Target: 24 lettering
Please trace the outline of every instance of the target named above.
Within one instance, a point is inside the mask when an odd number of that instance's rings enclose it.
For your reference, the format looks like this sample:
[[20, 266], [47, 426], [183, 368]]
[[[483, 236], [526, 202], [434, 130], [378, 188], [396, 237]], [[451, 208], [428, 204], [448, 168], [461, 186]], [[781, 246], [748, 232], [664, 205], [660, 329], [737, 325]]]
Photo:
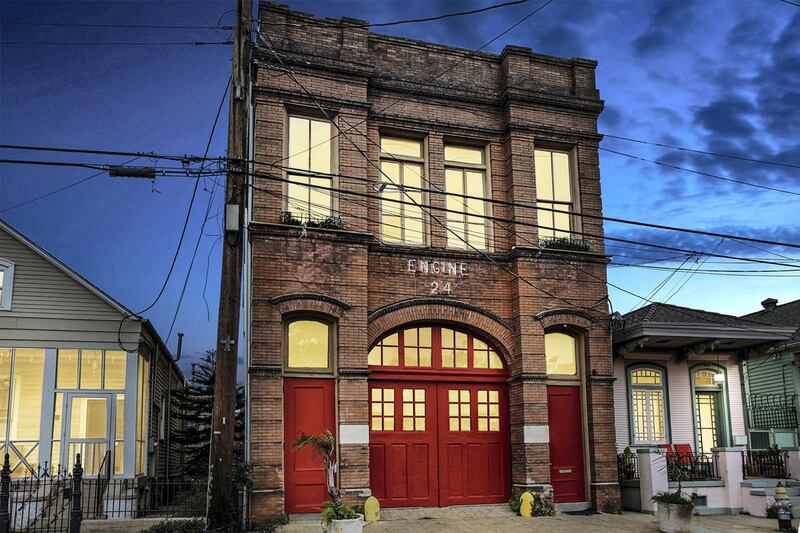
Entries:
[[448, 281], [441, 284], [437, 281], [432, 281], [430, 284], [431, 289], [430, 290], [429, 295], [444, 294], [450, 294], [454, 288], [452, 282]]

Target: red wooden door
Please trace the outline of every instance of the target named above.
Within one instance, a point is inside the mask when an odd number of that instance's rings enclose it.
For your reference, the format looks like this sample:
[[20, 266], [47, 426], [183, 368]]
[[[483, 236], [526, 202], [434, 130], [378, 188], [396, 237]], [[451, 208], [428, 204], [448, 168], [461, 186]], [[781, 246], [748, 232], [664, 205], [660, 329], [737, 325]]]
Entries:
[[550, 443], [551, 483], [553, 487], [555, 502], [585, 502], [585, 482], [580, 388], [576, 386], [548, 386], [548, 416]]
[[314, 513], [319, 511], [327, 497], [327, 489], [324, 468], [320, 457], [314, 457], [310, 448], [295, 449], [294, 444], [301, 435], [320, 434], [326, 429], [335, 434], [334, 380], [328, 379], [286, 378], [284, 384], [285, 413], [284, 418], [285, 490], [286, 510], [290, 513]]
[[510, 456], [507, 388], [504, 384], [485, 384], [447, 383], [438, 385], [439, 451], [439, 465], [440, 505], [500, 503], [508, 501], [510, 489]]
[[438, 506], [437, 448], [436, 386], [429, 383], [401, 382], [370, 382], [370, 483], [372, 492], [384, 507]]

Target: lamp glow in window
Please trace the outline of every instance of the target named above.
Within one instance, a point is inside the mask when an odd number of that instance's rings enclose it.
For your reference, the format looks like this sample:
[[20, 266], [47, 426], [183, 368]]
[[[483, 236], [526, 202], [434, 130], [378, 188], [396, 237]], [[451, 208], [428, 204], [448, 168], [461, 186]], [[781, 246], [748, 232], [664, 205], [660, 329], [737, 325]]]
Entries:
[[634, 368], [630, 373], [631, 412], [633, 440], [633, 444], [654, 444], [663, 443], [666, 437], [665, 420], [665, 393], [662, 372], [654, 368]]
[[419, 189], [424, 188], [424, 160], [421, 140], [381, 137], [381, 181], [381, 219], [383, 240], [389, 242], [416, 245], [423, 245], [425, 238], [422, 206], [424, 201], [423, 194]]
[[402, 393], [403, 423], [403, 431], [425, 431], [425, 389], [403, 389]]
[[471, 426], [470, 419], [470, 390], [448, 390], [448, 407], [449, 431], [470, 431]]
[[570, 238], [572, 228], [570, 211], [574, 208], [572, 197], [572, 183], [570, 165], [570, 158], [568, 153], [543, 150], [535, 150], [535, 172], [536, 200], [541, 209], [537, 209], [537, 219], [539, 226], [539, 237], [544, 238]]
[[394, 408], [395, 402], [395, 393], [394, 389], [388, 388], [373, 388], [371, 392], [371, 429], [377, 431], [393, 431], [395, 428], [395, 412]]
[[[448, 247], [462, 249], [476, 248], [482, 250], [487, 249], [487, 236], [486, 203], [482, 198], [487, 197], [485, 179], [486, 169], [483, 149], [472, 147], [445, 145], [445, 182], [447, 195], [446, 202], [447, 213]], [[470, 196], [476, 198], [464, 198], [464, 196]]]
[[[333, 159], [331, 137], [331, 122], [295, 116], [290, 116], [289, 121], [288, 156], [289, 168], [304, 171], [331, 175]], [[325, 188], [332, 188], [332, 177], [294, 174], [289, 170], [288, 201], [287, 211], [298, 217], [326, 217], [331, 215], [331, 192]]]
[[296, 320], [288, 324], [288, 368], [328, 368], [329, 364], [330, 338], [330, 327], [327, 323], [311, 320]]
[[499, 393], [497, 390], [477, 390], [477, 409], [478, 431], [490, 431], [495, 432], [500, 430]]
[[467, 334], [446, 328], [441, 328], [442, 360], [442, 368], [468, 368], [468, 338]]
[[546, 372], [549, 375], [562, 375], [573, 376], [577, 374], [577, 349], [575, 337], [570, 335], [558, 332], [546, 333], [544, 338], [545, 342]]

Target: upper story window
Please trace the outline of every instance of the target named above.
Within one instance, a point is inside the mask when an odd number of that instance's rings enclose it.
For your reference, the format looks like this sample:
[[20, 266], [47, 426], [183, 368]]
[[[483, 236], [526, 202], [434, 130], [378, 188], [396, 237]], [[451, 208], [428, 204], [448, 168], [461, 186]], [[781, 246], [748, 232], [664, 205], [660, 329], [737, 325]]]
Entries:
[[9, 261], [0, 258], [0, 310], [11, 310], [11, 305], [12, 289], [14, 273], [14, 264]]
[[653, 444], [662, 443], [666, 441], [665, 419], [665, 404], [664, 379], [662, 370], [650, 367], [637, 367], [629, 371], [630, 402], [631, 408], [632, 434], [634, 444]]
[[122, 390], [126, 389], [126, 364], [127, 356], [126, 352], [115, 350], [59, 349], [57, 354], [56, 389], [107, 389]]
[[288, 323], [286, 330], [286, 368], [297, 371], [312, 371], [329, 370], [332, 366], [331, 361], [332, 343], [332, 332], [333, 328], [330, 323], [312, 319], [298, 319]]
[[572, 216], [569, 212], [574, 212], [574, 201], [573, 184], [570, 157], [568, 152], [541, 150], [536, 149], [535, 154], [535, 169], [536, 203], [541, 208], [537, 210], [537, 216], [540, 238], [569, 238], [573, 229]]
[[[446, 205], [447, 210], [448, 248], [487, 250], [487, 211], [485, 199], [486, 193], [486, 166], [484, 149], [466, 146], [445, 145], [444, 150], [445, 161]], [[468, 196], [475, 198], [464, 198]]]
[[573, 376], [577, 376], [577, 345], [576, 338], [568, 334], [557, 332], [545, 333], [546, 374], [550, 375]]
[[[298, 116], [289, 116], [288, 135], [288, 177], [289, 183], [287, 189], [287, 211], [301, 220], [312, 218], [324, 218], [332, 215], [332, 199], [331, 192], [325, 188], [333, 188], [333, 160], [332, 125], [329, 121]], [[293, 172], [293, 170], [315, 173], [325, 174], [328, 176], [311, 176]]]
[[381, 180], [386, 183], [381, 192], [381, 232], [383, 241], [393, 243], [416, 245], [422, 245], [425, 241], [424, 221], [422, 208], [424, 200], [423, 193], [419, 189], [423, 188], [424, 161], [423, 144], [421, 140], [392, 137], [381, 137]]

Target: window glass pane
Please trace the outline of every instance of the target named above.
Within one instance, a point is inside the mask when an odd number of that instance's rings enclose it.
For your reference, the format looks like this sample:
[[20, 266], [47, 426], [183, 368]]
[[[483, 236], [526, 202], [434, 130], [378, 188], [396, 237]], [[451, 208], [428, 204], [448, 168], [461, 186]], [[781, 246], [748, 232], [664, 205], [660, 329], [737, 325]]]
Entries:
[[577, 371], [576, 364], [576, 343], [574, 337], [563, 333], [545, 333], [546, 373], [553, 375], [575, 375]]
[[550, 200], [554, 199], [553, 190], [553, 182], [551, 152], [542, 150], [535, 150], [535, 174], [536, 196], [537, 200]]
[[16, 348], [14, 358], [14, 364], [11, 388], [12, 399], [9, 426], [9, 435], [11, 440], [39, 440], [40, 429], [43, 373], [44, 361], [44, 350], [38, 349], [28, 349]]
[[309, 120], [299, 117], [289, 117], [289, 144], [288, 148], [289, 162], [288, 166], [295, 169], [309, 170], [309, 151], [310, 125]]
[[422, 178], [423, 168], [420, 164], [407, 163], [403, 163], [403, 184], [408, 187], [417, 188], [423, 188]]
[[327, 368], [329, 364], [329, 325], [323, 322], [307, 320], [298, 320], [288, 324], [288, 366], [294, 368]]
[[0, 348], [0, 443], [5, 437], [8, 418], [8, 400], [10, 389], [11, 350], [12, 349]]
[[56, 393], [55, 396], [54, 410], [53, 427], [53, 433], [52, 435], [54, 439], [60, 439], [62, 428], [63, 405], [63, 401], [64, 393]]
[[555, 236], [554, 215], [554, 203], [539, 202], [539, 205], [544, 209], [537, 209], [537, 224], [539, 227], [538, 231], [540, 238], [551, 238]]
[[116, 412], [115, 429], [116, 433], [115, 438], [118, 440], [122, 440], [124, 436], [124, 414], [125, 394], [116, 394]]
[[643, 369], [635, 370], [631, 373], [631, 383], [635, 385], [661, 385], [661, 372], [655, 370]]
[[461, 146], [445, 145], [444, 151], [445, 153], [445, 160], [449, 162], [458, 162], [474, 164], [483, 164], [483, 149], [470, 147]]
[[126, 360], [127, 353], [120, 351], [106, 351], [105, 356], [105, 379], [104, 389], [125, 389], [125, 384]]
[[312, 187], [309, 187], [309, 211], [313, 216], [322, 217], [326, 217], [331, 215], [331, 193], [329, 189], [333, 186], [330, 179], [321, 177], [313, 177], [309, 179]]
[[78, 350], [73, 350], [59, 349], [57, 356], [57, 388], [78, 388]]
[[569, 154], [560, 152], [553, 152], [553, 167], [554, 193], [554, 199], [558, 201], [570, 202], [572, 197], [571, 188]]
[[[459, 169], [446, 169], [445, 175], [446, 181], [446, 193], [462, 194], [464, 193], [463, 186], [463, 171]], [[455, 198], [458, 200], [464, 200], [461, 198]], [[448, 196], [448, 198], [453, 198], [453, 196]]]
[[422, 141], [416, 140], [387, 137], [381, 137], [381, 151], [390, 154], [400, 156], [422, 157]]
[[[482, 197], [484, 196], [484, 172], [466, 171], [467, 195]], [[478, 212], [482, 212], [483, 201], [471, 200], [476, 203], [475, 207], [481, 207]], [[471, 204], [470, 207], [474, 207]]]
[[73, 397], [71, 401], [70, 424], [70, 428], [69, 435], [71, 439], [102, 439], [106, 438], [108, 429], [107, 426], [107, 398]]
[[696, 386], [715, 386], [718, 384], [714, 382], [714, 378], [715, 372], [712, 370], [696, 370], [695, 373], [695, 377], [694, 382]]
[[326, 121], [310, 120], [310, 170], [316, 172], [327, 173], [331, 173], [331, 124]]
[[81, 358], [80, 389], [100, 389], [102, 386], [102, 358], [103, 354], [101, 350], [81, 350]]

